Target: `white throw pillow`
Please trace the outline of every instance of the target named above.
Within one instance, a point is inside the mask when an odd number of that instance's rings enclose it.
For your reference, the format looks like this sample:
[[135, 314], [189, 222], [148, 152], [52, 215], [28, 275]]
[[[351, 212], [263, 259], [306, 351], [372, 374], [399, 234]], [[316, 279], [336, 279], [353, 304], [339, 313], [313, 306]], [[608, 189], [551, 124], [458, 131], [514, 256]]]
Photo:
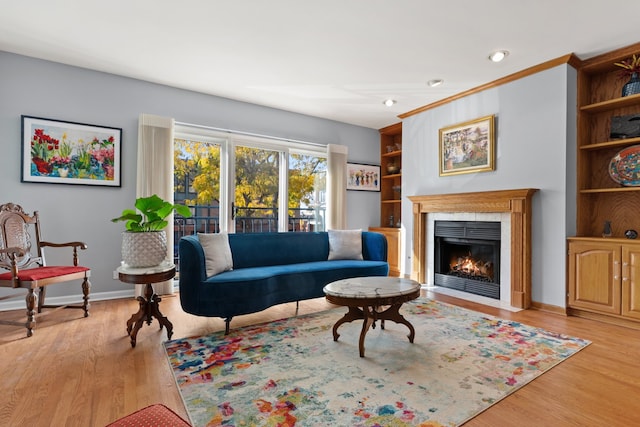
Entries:
[[359, 228], [358, 230], [328, 230], [329, 248], [328, 260], [343, 259], [349, 259], [362, 260], [362, 232]]
[[203, 248], [205, 256], [205, 262], [207, 277], [213, 276], [225, 271], [232, 270], [233, 268], [233, 262], [227, 233], [198, 233], [198, 238]]

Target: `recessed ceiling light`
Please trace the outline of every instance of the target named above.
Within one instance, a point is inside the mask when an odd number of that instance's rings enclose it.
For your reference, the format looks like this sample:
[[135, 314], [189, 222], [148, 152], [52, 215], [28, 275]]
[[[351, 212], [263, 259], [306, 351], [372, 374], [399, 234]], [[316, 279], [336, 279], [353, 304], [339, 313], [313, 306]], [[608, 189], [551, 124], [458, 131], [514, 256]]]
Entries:
[[427, 85], [430, 87], [436, 87], [442, 84], [443, 84], [444, 80], [440, 79], [432, 79], [427, 82]]
[[382, 103], [388, 107], [390, 107], [394, 105], [398, 101], [391, 99], [387, 99]]
[[509, 52], [505, 50], [497, 50], [499, 51], [492, 52], [488, 57], [491, 61], [496, 62], [501, 62], [507, 55], [508, 57]]

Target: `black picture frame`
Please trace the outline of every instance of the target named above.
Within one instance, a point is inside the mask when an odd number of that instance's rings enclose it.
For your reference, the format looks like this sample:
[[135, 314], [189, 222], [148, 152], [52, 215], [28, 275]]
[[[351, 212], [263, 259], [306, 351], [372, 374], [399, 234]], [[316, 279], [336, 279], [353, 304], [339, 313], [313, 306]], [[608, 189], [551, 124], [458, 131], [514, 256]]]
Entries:
[[118, 128], [22, 115], [21, 182], [121, 187], [121, 157], [122, 129]]
[[347, 190], [380, 192], [380, 181], [381, 179], [380, 166], [371, 164], [355, 163], [351, 163], [347, 162]]

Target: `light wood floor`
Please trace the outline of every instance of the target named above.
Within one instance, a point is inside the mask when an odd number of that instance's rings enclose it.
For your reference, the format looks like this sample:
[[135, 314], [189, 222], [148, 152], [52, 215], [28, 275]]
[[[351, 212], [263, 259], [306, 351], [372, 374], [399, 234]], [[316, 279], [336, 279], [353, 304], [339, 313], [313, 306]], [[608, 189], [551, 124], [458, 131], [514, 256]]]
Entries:
[[[89, 319], [81, 318], [81, 311], [73, 310], [60, 311], [44, 318], [31, 338], [26, 338], [25, 328], [0, 325], [0, 426], [103, 426], [142, 407], [155, 403], [164, 403], [186, 419], [187, 415], [168, 365], [162, 344], [167, 332], [159, 330], [157, 320], [150, 326], [145, 324], [139, 332], [136, 348], [131, 348], [125, 329], [125, 322], [139, 307], [134, 299], [93, 302]], [[468, 422], [465, 426], [640, 426], [640, 331], [574, 317], [568, 317], [532, 310], [515, 313], [464, 301], [443, 295], [430, 295], [436, 299], [543, 328], [592, 340], [593, 344]], [[203, 334], [224, 328], [223, 321], [217, 318], [200, 318], [182, 312], [178, 296], [163, 297], [160, 309], [174, 324], [174, 338]], [[233, 318], [233, 327], [295, 315], [295, 303], [277, 306], [260, 313]], [[323, 310], [333, 306], [321, 299], [300, 302], [299, 314]], [[0, 312], [0, 319], [15, 319], [21, 312]]]

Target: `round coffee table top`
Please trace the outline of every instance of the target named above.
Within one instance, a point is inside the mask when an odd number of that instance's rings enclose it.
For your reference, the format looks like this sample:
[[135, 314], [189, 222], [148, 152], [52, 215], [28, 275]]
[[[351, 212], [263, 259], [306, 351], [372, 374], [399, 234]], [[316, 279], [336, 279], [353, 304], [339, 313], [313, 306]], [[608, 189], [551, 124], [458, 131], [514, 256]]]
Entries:
[[326, 285], [323, 290], [327, 296], [345, 298], [364, 299], [397, 297], [414, 293], [420, 289], [420, 284], [416, 281], [409, 279], [396, 277], [378, 276], [372, 276], [368, 277], [361, 277], [338, 280]]

